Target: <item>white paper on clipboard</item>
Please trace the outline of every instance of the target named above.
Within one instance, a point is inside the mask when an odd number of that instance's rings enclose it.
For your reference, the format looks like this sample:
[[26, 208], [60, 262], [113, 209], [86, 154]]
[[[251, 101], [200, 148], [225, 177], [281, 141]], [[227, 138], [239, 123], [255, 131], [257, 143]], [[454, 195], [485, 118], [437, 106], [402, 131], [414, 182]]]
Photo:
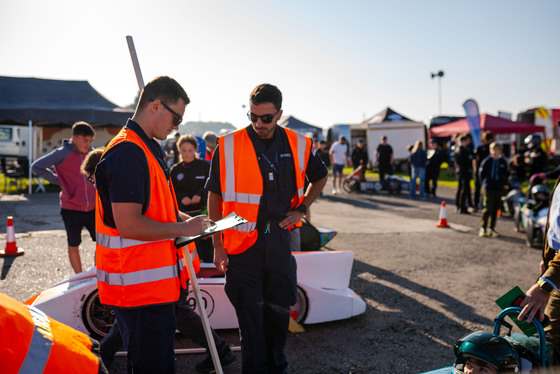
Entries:
[[175, 241], [175, 245], [179, 248], [197, 239], [211, 235], [224, 230], [232, 228], [247, 222], [245, 219], [238, 215], [234, 211], [226, 217], [216, 222], [207, 229], [200, 235], [192, 236], [187, 237], [185, 236], [178, 237]]

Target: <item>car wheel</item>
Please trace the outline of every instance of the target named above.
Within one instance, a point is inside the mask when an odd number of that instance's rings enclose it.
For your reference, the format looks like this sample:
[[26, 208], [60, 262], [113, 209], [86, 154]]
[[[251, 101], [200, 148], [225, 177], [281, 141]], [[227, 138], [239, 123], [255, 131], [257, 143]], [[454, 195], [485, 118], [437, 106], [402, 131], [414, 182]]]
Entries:
[[358, 182], [354, 179], [348, 179], [343, 181], [343, 185], [342, 186], [344, 191], [348, 193], [352, 193], [353, 192], [357, 189], [358, 185]]
[[87, 299], [83, 306], [82, 317], [85, 326], [93, 338], [99, 339], [107, 335], [113, 324], [115, 318], [113, 310], [108, 306], [100, 303], [98, 290], [95, 290]]
[[297, 289], [297, 301], [290, 309], [290, 316], [298, 323], [303, 323], [307, 317], [308, 307], [308, 300], [306, 295], [303, 289], [298, 286]]

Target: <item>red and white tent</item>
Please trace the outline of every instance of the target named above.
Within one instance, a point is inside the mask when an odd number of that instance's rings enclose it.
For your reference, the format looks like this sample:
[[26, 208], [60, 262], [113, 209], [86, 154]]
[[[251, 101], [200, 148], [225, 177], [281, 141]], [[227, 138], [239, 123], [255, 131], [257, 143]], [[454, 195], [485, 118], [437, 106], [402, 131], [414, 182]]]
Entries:
[[[486, 114], [482, 114], [480, 117], [480, 129], [481, 133], [485, 131], [490, 131], [496, 134], [523, 134], [540, 132], [544, 133], [544, 126], [539, 126], [529, 123], [512, 121], [507, 119]], [[462, 119], [451, 123], [435, 127], [429, 128], [429, 137], [445, 137], [460, 133], [466, 133], [470, 132], [469, 126], [466, 119]]]

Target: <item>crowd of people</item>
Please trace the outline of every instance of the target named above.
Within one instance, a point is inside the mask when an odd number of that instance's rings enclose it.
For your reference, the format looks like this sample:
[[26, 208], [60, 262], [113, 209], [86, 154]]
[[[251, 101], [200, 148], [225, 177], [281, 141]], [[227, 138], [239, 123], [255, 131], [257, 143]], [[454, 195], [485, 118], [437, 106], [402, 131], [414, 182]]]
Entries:
[[[382, 136], [371, 161], [365, 139], [358, 139], [351, 153], [347, 138], [341, 136], [329, 147], [326, 141], [316, 141], [277, 125], [282, 113], [282, 92], [275, 86], [265, 83], [254, 88], [249, 97], [248, 127], [220, 136], [209, 131], [201, 137], [177, 134], [167, 155], [159, 143], [177, 130], [190, 99], [180, 84], [170, 77], [158, 77], [147, 84], [142, 92], [134, 115], [105, 148], [92, 149], [95, 130], [86, 122], [77, 122], [72, 129], [72, 139], [56, 150], [38, 159], [32, 166], [36, 174], [61, 187], [60, 197], [61, 215], [66, 229], [70, 264], [76, 273], [82, 272], [79, 250], [82, 229], [86, 228], [95, 242], [98, 286], [101, 302], [112, 307], [116, 317], [113, 327], [100, 345], [101, 367], [110, 367], [115, 353], [123, 344], [128, 351], [127, 364], [129, 373], [174, 373], [174, 336], [176, 328], [209, 351], [201, 320], [187, 302], [188, 273], [176, 267], [180, 254], [169, 237], [198, 235], [216, 221], [235, 211], [249, 222], [207, 239], [198, 239], [189, 249], [195, 256], [195, 264], [212, 261], [218, 270], [227, 274], [225, 291], [235, 309], [240, 328], [243, 373], [286, 373], [288, 364], [284, 351], [290, 317], [290, 308], [297, 300], [296, 264], [292, 253], [291, 232], [299, 226], [327, 182], [328, 168], [332, 168], [332, 194], [340, 194], [345, 168], [351, 164], [354, 169], [377, 167], [381, 183], [393, 173], [394, 153], [386, 135]], [[546, 170], [546, 157], [537, 135], [530, 135], [508, 161], [504, 156], [502, 147], [491, 132], [484, 132], [481, 144], [474, 148], [470, 134], [458, 134], [445, 152], [437, 139], [431, 139], [427, 148], [421, 139], [409, 147], [410, 198], [436, 197], [441, 165], [451, 159], [458, 183], [456, 198], [457, 212], [464, 214], [483, 209], [479, 237], [499, 236], [495, 226], [502, 195], [510, 178], [521, 182], [531, 175]], [[541, 265], [543, 276], [527, 293], [523, 313], [529, 318], [542, 317], [548, 304], [555, 321], [560, 321], [559, 297], [552, 295], [560, 282], [559, 235], [560, 197], [553, 196], [549, 235], [545, 241], [545, 261]], [[227, 343], [212, 330], [221, 365], [229, 365], [236, 357]], [[466, 373], [471, 367], [488, 365], [487, 361], [457, 356]], [[214, 363], [209, 355], [195, 366], [200, 373], [214, 373]], [[474, 192], [470, 187], [474, 177]]]

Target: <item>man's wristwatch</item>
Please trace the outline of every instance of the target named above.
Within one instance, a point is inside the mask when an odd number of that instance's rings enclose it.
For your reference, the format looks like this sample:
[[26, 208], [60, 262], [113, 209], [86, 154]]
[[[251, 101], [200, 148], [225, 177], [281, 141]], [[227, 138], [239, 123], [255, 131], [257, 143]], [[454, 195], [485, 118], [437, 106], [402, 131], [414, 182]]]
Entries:
[[296, 210], [304, 214], [308, 213], [307, 212], [307, 208], [304, 204], [300, 204], [300, 205], [296, 207]]
[[547, 294], [551, 294], [554, 290], [554, 287], [548, 282], [542, 279], [539, 279], [538, 283], [541, 291]]

